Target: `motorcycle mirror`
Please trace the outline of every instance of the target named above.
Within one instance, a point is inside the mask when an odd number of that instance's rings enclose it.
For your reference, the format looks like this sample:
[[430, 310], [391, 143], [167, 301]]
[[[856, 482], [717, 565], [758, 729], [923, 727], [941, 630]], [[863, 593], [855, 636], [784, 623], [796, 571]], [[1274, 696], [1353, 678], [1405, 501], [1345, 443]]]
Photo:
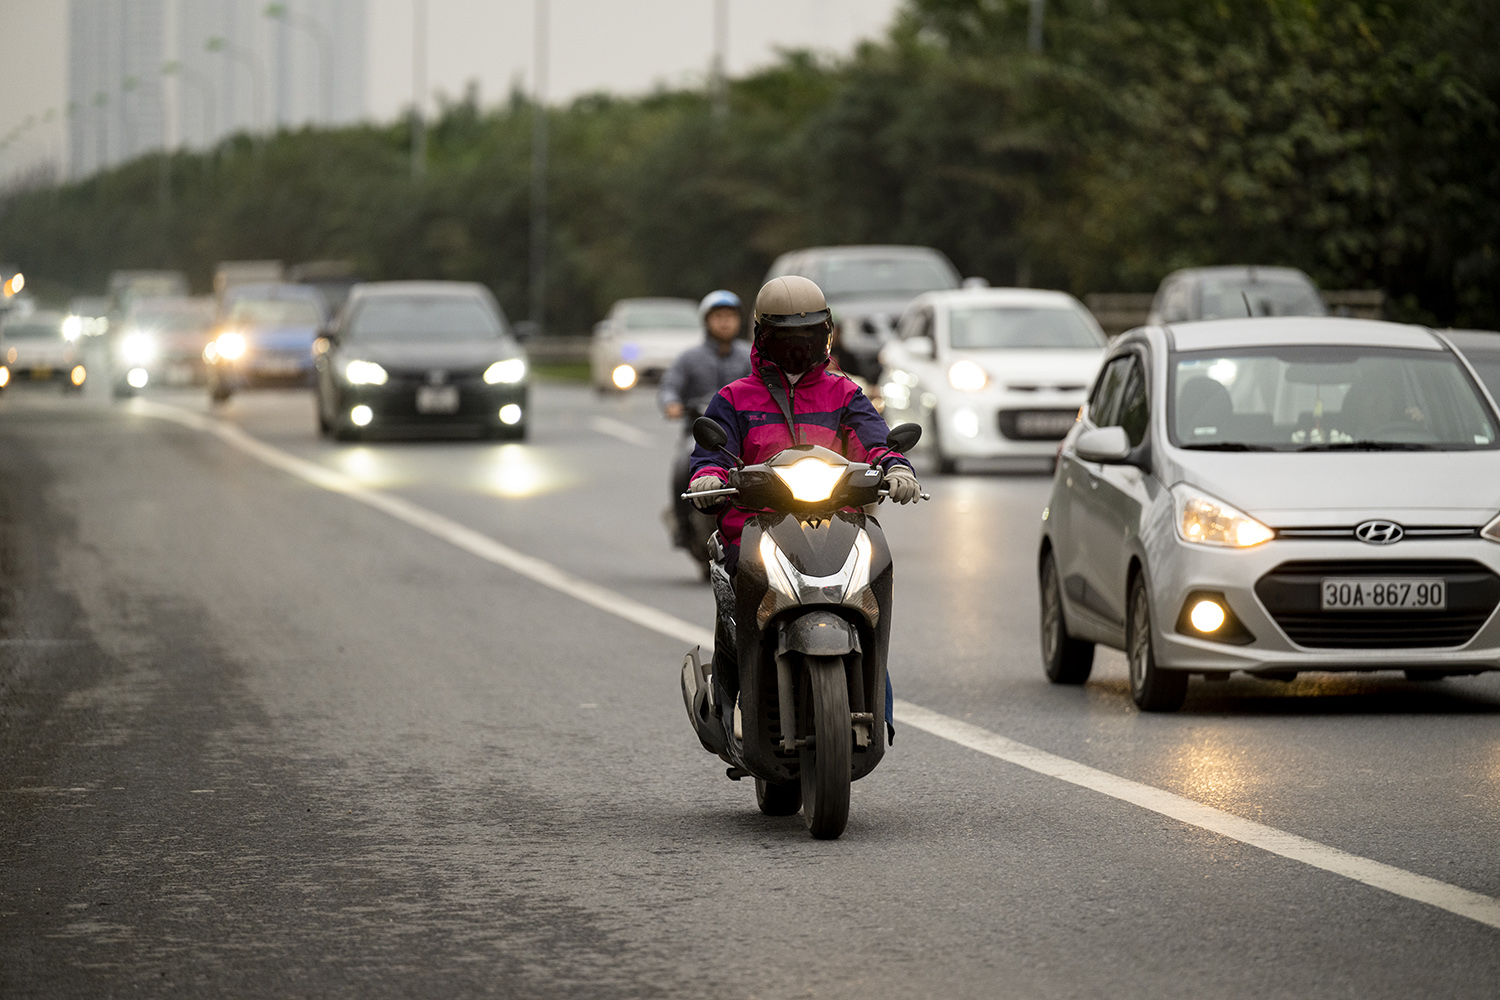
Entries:
[[903, 453], [915, 446], [922, 436], [922, 427], [915, 423], [903, 423], [890, 430], [886, 443], [888, 449]]
[[727, 434], [717, 422], [708, 417], [698, 417], [693, 423], [692, 428], [693, 436], [696, 443], [709, 451], [716, 451], [724, 447], [728, 440]]

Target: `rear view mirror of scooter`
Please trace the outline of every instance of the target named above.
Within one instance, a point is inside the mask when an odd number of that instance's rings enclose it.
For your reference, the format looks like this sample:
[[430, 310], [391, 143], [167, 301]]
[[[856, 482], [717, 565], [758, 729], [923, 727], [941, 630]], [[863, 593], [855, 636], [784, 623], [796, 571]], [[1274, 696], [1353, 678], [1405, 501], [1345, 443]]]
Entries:
[[705, 416], [701, 416], [693, 421], [692, 428], [693, 436], [697, 444], [710, 451], [716, 451], [723, 448], [728, 440], [727, 434], [722, 427], [714, 420]]
[[922, 429], [920, 425], [908, 422], [901, 424], [890, 430], [886, 443], [887, 448], [893, 451], [905, 453], [917, 444], [922, 435]]

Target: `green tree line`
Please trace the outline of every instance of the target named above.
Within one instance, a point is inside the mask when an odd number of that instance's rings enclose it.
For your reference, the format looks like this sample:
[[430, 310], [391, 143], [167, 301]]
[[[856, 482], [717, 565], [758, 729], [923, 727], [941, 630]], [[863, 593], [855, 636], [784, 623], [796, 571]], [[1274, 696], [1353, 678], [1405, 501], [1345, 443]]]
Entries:
[[967, 275], [1074, 291], [1149, 291], [1173, 267], [1221, 263], [1288, 264], [1306, 269], [1326, 288], [1384, 288], [1399, 319], [1500, 328], [1500, 5], [1490, 0], [1047, 0], [1043, 49], [1027, 48], [1029, 0], [909, 0], [887, 37], [836, 63], [793, 52], [769, 69], [731, 81], [722, 115], [707, 91], [683, 89], [630, 98], [594, 95], [543, 112], [518, 95], [491, 109], [470, 99], [448, 105], [431, 126], [426, 176], [410, 177], [410, 131], [405, 123], [234, 137], [208, 153], [146, 157], [74, 183], [13, 193], [0, 202], [0, 258], [21, 263], [44, 292], [96, 292], [115, 267], [180, 267], [203, 289], [221, 258], [352, 259], [367, 278], [455, 278], [487, 283], [514, 317], [527, 315], [531, 115], [547, 113], [550, 130], [548, 316], [553, 333], [583, 332], [621, 295], [697, 295], [720, 285], [751, 294], [774, 255], [802, 245], [867, 242], [924, 243], [943, 249]]

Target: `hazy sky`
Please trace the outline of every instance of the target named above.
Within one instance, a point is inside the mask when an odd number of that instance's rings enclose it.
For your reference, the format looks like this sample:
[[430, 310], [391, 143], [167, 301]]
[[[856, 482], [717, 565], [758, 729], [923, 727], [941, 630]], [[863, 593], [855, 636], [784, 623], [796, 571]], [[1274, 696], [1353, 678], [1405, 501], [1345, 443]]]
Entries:
[[[714, 0], [551, 0], [550, 95], [555, 102], [596, 90], [640, 94], [660, 84], [690, 84], [704, 80], [712, 57]], [[34, 116], [36, 120], [0, 157], [0, 186], [19, 170], [51, 159], [67, 159], [63, 116], [44, 121], [48, 110], [66, 106], [67, 0], [0, 0], [0, 140]], [[459, 97], [470, 80], [478, 81], [483, 102], [502, 100], [514, 82], [531, 87], [534, 0], [425, 0], [428, 16], [428, 93]], [[848, 54], [861, 39], [879, 36], [890, 23], [901, 0], [730, 0], [728, 71], [735, 76], [773, 61], [780, 46]], [[412, 101], [413, 0], [369, 0], [367, 111], [372, 118], [389, 120]], [[263, 9], [266, 0], [242, 0], [250, 9]]]

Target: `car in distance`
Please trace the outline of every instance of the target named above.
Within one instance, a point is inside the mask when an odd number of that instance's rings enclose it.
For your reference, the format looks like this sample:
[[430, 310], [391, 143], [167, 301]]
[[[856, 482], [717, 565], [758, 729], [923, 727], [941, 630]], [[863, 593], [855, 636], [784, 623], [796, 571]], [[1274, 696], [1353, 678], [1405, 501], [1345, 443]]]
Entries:
[[480, 284], [440, 281], [366, 283], [355, 287], [336, 321], [327, 328], [316, 349], [317, 414], [320, 432], [345, 440], [383, 429], [470, 428], [492, 438], [519, 440], [526, 437], [529, 363], [492, 294]]
[[1403, 670], [1412, 681], [1500, 668], [1500, 418], [1472, 372], [1444, 337], [1424, 328], [1340, 317], [1233, 320], [1140, 328], [1115, 341], [1076, 426], [1065, 440], [1042, 526], [1039, 556], [1043, 665], [1054, 683], [1082, 683], [1090, 672], [1095, 642], [1126, 650], [1133, 699], [1144, 710], [1174, 710], [1182, 704], [1190, 673], [1221, 678], [1234, 670], [1286, 681], [1301, 671]]
[[230, 287], [221, 298], [216, 335], [203, 350], [210, 396], [215, 403], [225, 401], [236, 391], [250, 386], [307, 386], [313, 375], [313, 343], [326, 318], [323, 296], [312, 286], [284, 283], [267, 284], [247, 284]]
[[771, 265], [764, 280], [791, 274], [804, 276], [818, 284], [830, 305], [839, 328], [839, 342], [851, 358], [852, 374], [874, 382], [880, 372], [877, 357], [881, 346], [890, 338], [897, 320], [914, 297], [925, 292], [960, 288], [960, 274], [944, 254], [930, 247], [897, 245], [854, 245], [805, 248], [780, 255]]
[[129, 395], [151, 383], [162, 382], [172, 385], [183, 385], [203, 381], [205, 374], [204, 352], [213, 335], [215, 323], [215, 305], [210, 297], [135, 298], [111, 335], [114, 392], [118, 396]]
[[1481, 330], [1445, 330], [1442, 334], [1467, 360], [1494, 400], [1500, 400], [1500, 332]]
[[82, 387], [87, 375], [81, 352], [65, 332], [65, 315], [59, 312], [39, 310], [24, 316], [10, 315], [0, 326], [0, 359], [3, 363], [4, 375], [0, 377], [0, 389], [21, 377], [37, 381], [60, 381], [66, 391]]
[[1059, 442], [1071, 428], [1105, 352], [1106, 337], [1088, 309], [1067, 293], [1026, 289], [968, 289], [919, 295], [901, 316], [896, 337], [882, 349], [884, 414], [890, 423], [915, 422], [924, 426], [924, 438], [943, 472], [954, 472], [962, 459], [1001, 459], [1053, 463]]
[[694, 301], [675, 298], [632, 298], [615, 302], [605, 319], [595, 325], [590, 350], [591, 381], [599, 392], [625, 391], [640, 383], [657, 382], [681, 353], [703, 340], [703, 327]]
[[1168, 274], [1159, 285], [1147, 319], [1149, 325], [1206, 320], [1271, 316], [1324, 316], [1329, 312], [1318, 288], [1309, 276], [1296, 268], [1261, 266], [1219, 266], [1183, 269]]

